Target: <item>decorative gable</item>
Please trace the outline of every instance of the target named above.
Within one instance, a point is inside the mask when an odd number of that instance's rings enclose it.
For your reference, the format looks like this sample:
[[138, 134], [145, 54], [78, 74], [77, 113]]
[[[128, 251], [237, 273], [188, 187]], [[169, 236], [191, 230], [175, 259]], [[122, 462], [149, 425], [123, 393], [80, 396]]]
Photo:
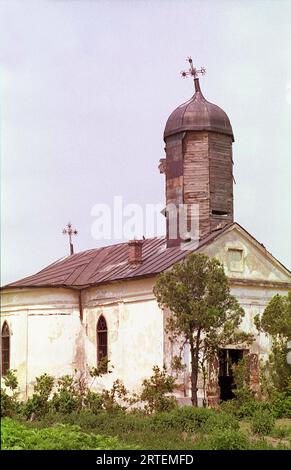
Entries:
[[210, 257], [214, 257], [218, 259], [223, 263], [226, 273], [229, 278], [258, 281], [275, 282], [290, 283], [291, 288], [291, 273], [265, 249], [265, 247], [256, 240], [245, 230], [239, 224], [235, 223], [222, 233], [201, 250]]

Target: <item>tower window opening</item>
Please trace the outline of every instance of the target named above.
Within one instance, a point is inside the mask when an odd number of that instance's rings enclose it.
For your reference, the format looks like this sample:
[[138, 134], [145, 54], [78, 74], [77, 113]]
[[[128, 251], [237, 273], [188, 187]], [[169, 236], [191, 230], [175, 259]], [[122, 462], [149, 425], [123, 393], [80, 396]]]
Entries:
[[228, 212], [219, 210], [212, 210], [212, 215], [225, 216], [225, 217], [229, 215]]

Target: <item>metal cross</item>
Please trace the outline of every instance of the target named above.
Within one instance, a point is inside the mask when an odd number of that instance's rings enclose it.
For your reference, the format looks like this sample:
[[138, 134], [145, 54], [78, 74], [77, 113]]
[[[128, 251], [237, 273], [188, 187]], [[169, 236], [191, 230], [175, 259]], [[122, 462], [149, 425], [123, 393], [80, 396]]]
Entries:
[[203, 76], [206, 72], [206, 70], [204, 67], [200, 67], [202, 68], [198, 70], [197, 68], [193, 66], [193, 62], [191, 57], [188, 57], [187, 59], [188, 63], [189, 61], [190, 67], [188, 71], [182, 71], [181, 74], [182, 77], [185, 78], [188, 76], [192, 76], [195, 81], [196, 77], [197, 79], [200, 72]]
[[70, 255], [72, 255], [74, 254], [74, 250], [72, 240], [72, 235], [77, 235], [78, 233], [78, 231], [74, 229], [73, 228], [71, 223], [69, 222], [65, 228], [64, 228], [62, 233], [69, 236], [70, 251]]

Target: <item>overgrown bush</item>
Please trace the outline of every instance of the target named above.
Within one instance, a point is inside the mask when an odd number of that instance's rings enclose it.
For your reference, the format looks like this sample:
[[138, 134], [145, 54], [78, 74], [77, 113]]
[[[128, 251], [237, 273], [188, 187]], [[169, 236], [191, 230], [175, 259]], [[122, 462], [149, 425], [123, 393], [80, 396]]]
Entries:
[[177, 408], [169, 412], [159, 413], [153, 415], [152, 420], [152, 424], [155, 428], [164, 429], [174, 429], [178, 431], [185, 432], [194, 432], [201, 429], [204, 424], [212, 415], [214, 411], [210, 409], [203, 408], [199, 408], [188, 406], [184, 406], [186, 407]]
[[49, 400], [53, 388], [54, 382], [54, 378], [46, 373], [36, 378], [36, 382], [34, 386], [34, 391], [33, 396], [29, 398], [25, 404], [23, 412], [26, 417], [31, 419], [45, 415], [49, 410], [50, 405]]
[[119, 404], [117, 399], [125, 401], [127, 401], [127, 396], [128, 392], [125, 387], [122, 381], [118, 379], [113, 382], [112, 388], [109, 390], [104, 389], [101, 394], [102, 402], [102, 406], [106, 411], [111, 412], [121, 410], [124, 408]]
[[142, 384], [142, 390], [140, 395], [139, 400], [146, 403], [145, 410], [150, 413], [156, 412], [169, 411], [177, 406], [177, 401], [175, 397], [167, 395], [173, 392], [175, 384], [175, 377], [168, 375], [165, 368], [162, 370], [157, 366], [153, 366], [153, 375], [149, 379], [145, 379]]
[[222, 412], [216, 412], [211, 415], [204, 424], [202, 428], [203, 432], [210, 433], [214, 430], [220, 429], [221, 430], [226, 430], [235, 431], [239, 430], [239, 420], [234, 416], [225, 412], [221, 411]]
[[136, 449], [138, 446], [130, 446], [119, 442], [117, 438], [101, 436], [96, 434], [81, 432], [79, 426], [66, 425], [62, 424], [47, 428], [39, 429], [32, 429], [27, 427], [8, 418], [2, 420], [1, 435], [1, 449], [6, 450], [82, 450], [89, 449], [106, 450], [129, 449]]
[[16, 375], [16, 371], [10, 369], [5, 376], [0, 379], [4, 381], [5, 389], [1, 387], [1, 417], [9, 416], [13, 416], [20, 411], [20, 404], [18, 401], [18, 394], [19, 396], [18, 387], [18, 383]]
[[274, 415], [266, 410], [264, 411], [257, 411], [253, 416], [251, 423], [251, 428], [253, 433], [261, 435], [266, 435], [270, 434], [273, 429], [275, 424], [275, 420]]
[[276, 392], [277, 393], [273, 393], [273, 395], [270, 401], [271, 410], [277, 419], [278, 418], [291, 418], [291, 394]]
[[84, 398], [83, 408], [86, 410], [90, 411], [91, 413], [96, 414], [100, 412], [103, 409], [104, 399], [102, 395], [98, 393], [94, 392], [89, 389], [88, 389], [86, 394]]
[[54, 394], [52, 399], [50, 403], [51, 408], [56, 411], [65, 414], [74, 411], [82, 409], [82, 396], [77, 389], [75, 383], [74, 376], [66, 375], [59, 378], [57, 382], [57, 390]]
[[239, 421], [232, 415], [226, 413], [211, 409], [190, 407], [189, 405], [184, 407], [178, 408], [166, 413], [158, 413], [152, 416], [151, 422], [153, 427], [157, 429], [175, 429], [176, 431], [193, 433], [194, 432], [202, 432], [206, 433], [210, 432], [214, 429], [224, 429], [237, 430], [239, 427]]
[[271, 299], [263, 313], [261, 318], [258, 314], [255, 318], [254, 321], [258, 331], [262, 331], [267, 334], [272, 341], [272, 348], [268, 360], [263, 366], [263, 376], [261, 381], [263, 391], [267, 398], [272, 398], [273, 392], [282, 392], [291, 395], [291, 364], [287, 362], [288, 344], [291, 338], [291, 291], [285, 296], [277, 294]]
[[209, 446], [211, 450], [246, 450], [251, 448], [251, 444], [249, 440], [246, 435], [239, 431], [235, 431], [228, 429], [225, 430], [215, 429], [209, 440]]
[[267, 411], [273, 414], [275, 418], [291, 418], [291, 396], [287, 396], [285, 393], [277, 393], [273, 395], [272, 399], [262, 401], [251, 399], [247, 399], [244, 401], [234, 399], [221, 403], [221, 410], [234, 415], [240, 419], [253, 417], [252, 416], [256, 413]]

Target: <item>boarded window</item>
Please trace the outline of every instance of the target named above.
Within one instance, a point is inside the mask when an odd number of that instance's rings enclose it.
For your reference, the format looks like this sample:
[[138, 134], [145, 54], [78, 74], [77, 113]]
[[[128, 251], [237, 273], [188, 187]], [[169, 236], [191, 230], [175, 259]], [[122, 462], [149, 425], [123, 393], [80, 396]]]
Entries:
[[2, 353], [1, 372], [1, 376], [5, 376], [10, 368], [10, 333], [9, 328], [7, 322], [4, 322], [1, 333], [1, 347]]
[[229, 249], [227, 255], [228, 267], [230, 271], [235, 271], [242, 272], [243, 270], [243, 250], [239, 249]]
[[104, 357], [107, 358], [108, 356], [108, 335], [107, 324], [105, 318], [101, 316], [98, 321], [97, 326], [97, 362], [99, 363]]

